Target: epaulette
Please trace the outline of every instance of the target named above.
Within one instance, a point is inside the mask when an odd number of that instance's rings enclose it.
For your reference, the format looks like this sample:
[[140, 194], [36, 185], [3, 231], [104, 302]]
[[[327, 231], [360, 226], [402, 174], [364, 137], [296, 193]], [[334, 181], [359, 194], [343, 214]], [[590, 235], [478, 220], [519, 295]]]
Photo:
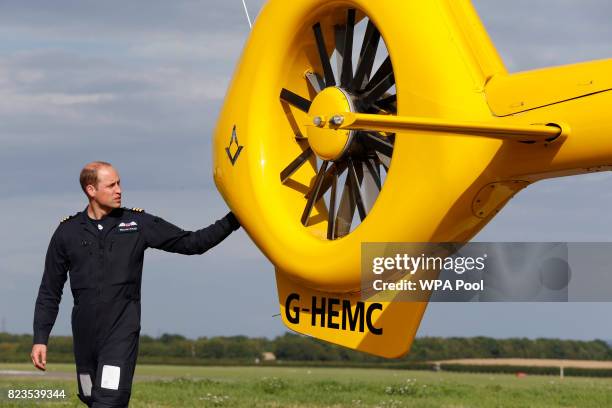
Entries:
[[60, 224], [66, 222], [66, 221], [71, 219], [75, 217], [76, 215], [77, 214], [73, 215], [72, 215], [64, 217], [60, 222]]
[[129, 209], [132, 211], [141, 213], [145, 211], [143, 210], [145, 209], [139, 208], [134, 207], [134, 208]]

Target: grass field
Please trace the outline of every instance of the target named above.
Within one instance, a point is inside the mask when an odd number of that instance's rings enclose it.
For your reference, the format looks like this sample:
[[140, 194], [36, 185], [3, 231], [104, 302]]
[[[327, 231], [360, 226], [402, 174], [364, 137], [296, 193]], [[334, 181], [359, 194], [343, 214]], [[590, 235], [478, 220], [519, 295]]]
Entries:
[[[137, 371], [130, 407], [450, 407], [612, 407], [612, 379], [560, 378], [543, 376], [528, 376], [520, 379], [512, 375], [464, 374], [455, 373], [395, 370], [289, 367], [197, 367], [140, 365]], [[45, 376], [19, 375], [19, 371], [32, 371], [31, 366], [23, 364], [0, 364], [0, 407], [79, 406], [73, 365], [53, 365]], [[46, 402], [7, 399], [8, 389], [65, 389], [67, 396], [66, 400]]]

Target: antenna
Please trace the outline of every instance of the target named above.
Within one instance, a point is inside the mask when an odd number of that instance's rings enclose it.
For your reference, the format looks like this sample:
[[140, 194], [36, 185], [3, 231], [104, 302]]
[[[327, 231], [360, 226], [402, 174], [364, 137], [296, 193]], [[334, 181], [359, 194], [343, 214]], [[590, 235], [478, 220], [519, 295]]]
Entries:
[[248, 23], [249, 23], [249, 27], [252, 28], [252, 24], [248, 11], [245, 1], [246, 0], [242, 0], [242, 1], [246, 15]]

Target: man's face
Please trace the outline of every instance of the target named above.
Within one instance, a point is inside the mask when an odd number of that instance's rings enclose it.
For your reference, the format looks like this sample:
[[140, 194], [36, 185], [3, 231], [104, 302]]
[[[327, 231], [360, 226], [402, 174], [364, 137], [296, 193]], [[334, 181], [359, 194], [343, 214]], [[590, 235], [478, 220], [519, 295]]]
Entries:
[[121, 196], [122, 192], [120, 184], [120, 179], [116, 170], [112, 167], [105, 166], [99, 169], [97, 174], [98, 180], [97, 186], [87, 186], [87, 189], [90, 194], [92, 200], [96, 201], [100, 207], [113, 208], [117, 208], [121, 207]]

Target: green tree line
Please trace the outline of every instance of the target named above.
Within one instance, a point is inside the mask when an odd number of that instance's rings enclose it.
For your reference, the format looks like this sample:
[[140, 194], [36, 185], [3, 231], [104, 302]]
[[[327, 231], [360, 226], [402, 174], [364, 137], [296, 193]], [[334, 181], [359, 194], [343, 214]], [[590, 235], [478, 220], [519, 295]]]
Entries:
[[[390, 361], [363, 353], [350, 350], [308, 337], [289, 333], [271, 339], [260, 337], [235, 336], [223, 337], [205, 337], [190, 339], [178, 334], [164, 334], [156, 338], [146, 335], [141, 336], [139, 350], [139, 362], [180, 364], [233, 363], [254, 363], [257, 358], [263, 361], [262, 352], [273, 352], [277, 361], [326, 362], [381, 363]], [[421, 337], [415, 339], [410, 354], [396, 361], [410, 363], [462, 358], [538, 358], [594, 360], [612, 360], [612, 347], [603, 340], [583, 341], [540, 338], [536, 339], [520, 338], [497, 339], [488, 337]], [[31, 335], [20, 335], [0, 333], [0, 362], [28, 362], [32, 339]], [[50, 361], [72, 362], [72, 338], [68, 336], [52, 336], [49, 343]]]

